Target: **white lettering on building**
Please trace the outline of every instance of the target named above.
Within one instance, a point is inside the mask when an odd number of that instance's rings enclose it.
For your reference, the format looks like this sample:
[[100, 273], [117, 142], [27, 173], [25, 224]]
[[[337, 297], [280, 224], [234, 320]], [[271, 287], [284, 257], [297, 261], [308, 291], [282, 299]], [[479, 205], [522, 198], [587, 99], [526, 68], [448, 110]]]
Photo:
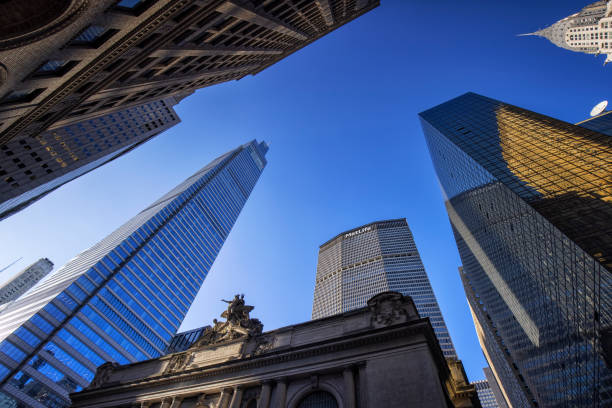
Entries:
[[344, 238], [348, 238], [365, 232], [369, 231], [373, 228], [370, 226], [351, 232], [344, 235]]

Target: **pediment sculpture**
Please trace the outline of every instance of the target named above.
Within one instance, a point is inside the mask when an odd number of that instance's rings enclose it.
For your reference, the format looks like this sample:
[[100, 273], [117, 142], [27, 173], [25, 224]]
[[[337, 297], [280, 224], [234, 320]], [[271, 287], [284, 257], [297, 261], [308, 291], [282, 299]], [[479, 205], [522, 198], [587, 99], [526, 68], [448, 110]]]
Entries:
[[216, 319], [213, 320], [213, 326], [207, 326], [198, 339], [190, 348], [196, 348], [224, 342], [241, 338], [248, 338], [260, 335], [263, 329], [263, 325], [257, 318], [250, 318], [250, 313], [255, 307], [246, 305], [244, 299], [244, 294], [240, 295], [237, 294], [232, 301], [221, 300], [229, 305], [221, 315], [227, 321], [221, 322]]

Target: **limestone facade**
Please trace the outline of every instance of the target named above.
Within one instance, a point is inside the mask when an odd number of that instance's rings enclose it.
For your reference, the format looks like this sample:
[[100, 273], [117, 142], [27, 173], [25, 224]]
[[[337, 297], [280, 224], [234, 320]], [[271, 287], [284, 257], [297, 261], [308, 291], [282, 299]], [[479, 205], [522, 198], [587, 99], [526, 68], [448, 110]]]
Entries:
[[296, 408], [311, 407], [368, 408], [385, 407], [479, 407], [474, 387], [468, 384], [459, 361], [449, 362], [445, 360], [428, 319], [420, 319], [412, 299], [395, 292], [385, 292], [372, 298], [366, 307], [341, 314], [263, 333], [260, 322], [247, 316], [251, 309], [239, 298], [228, 306], [227, 320], [205, 328], [199, 340], [188, 350], [147, 361], [121, 366], [109, 362], [100, 366], [89, 388], [79, 393], [72, 394], [73, 407], [170, 408], [266, 408], [271, 407]]

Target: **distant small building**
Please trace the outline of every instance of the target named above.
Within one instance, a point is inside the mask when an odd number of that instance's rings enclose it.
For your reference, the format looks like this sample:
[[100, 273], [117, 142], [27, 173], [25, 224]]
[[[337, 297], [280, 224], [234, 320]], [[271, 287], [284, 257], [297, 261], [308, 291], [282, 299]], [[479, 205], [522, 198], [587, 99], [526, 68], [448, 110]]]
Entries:
[[460, 361], [453, 359], [445, 360], [429, 320], [420, 317], [411, 298], [396, 292], [384, 292], [370, 299], [366, 307], [324, 318], [263, 333], [261, 322], [248, 315], [254, 307], [245, 305], [243, 297], [237, 296], [228, 303], [228, 309], [221, 316], [227, 320], [203, 328], [197, 341], [188, 350], [145, 361], [121, 366], [115, 363], [106, 363], [99, 367], [91, 384], [86, 390], [71, 395], [73, 407], [162, 408], [258, 408], [279, 407], [294, 408], [317, 407], [341, 408], [447, 407], [480, 407], [474, 387], [467, 382]]
[[53, 264], [48, 258], [42, 258], [25, 269], [18, 274], [11, 280], [0, 288], [0, 305], [4, 304], [17, 299], [31, 288], [50, 272], [53, 268]]
[[566, 17], [550, 26], [532, 33], [522, 34], [523, 36], [532, 35], [539, 36], [547, 39], [554, 44], [559, 47], [572, 51], [598, 55], [601, 54], [606, 55], [604, 65], [612, 60], [612, 2], [604, 0], [600, 0], [585, 7], [579, 12]]
[[482, 408], [496, 408], [507, 407], [507, 405], [501, 405], [499, 404], [493, 391], [489, 384], [488, 380], [481, 380], [471, 383], [474, 385]]

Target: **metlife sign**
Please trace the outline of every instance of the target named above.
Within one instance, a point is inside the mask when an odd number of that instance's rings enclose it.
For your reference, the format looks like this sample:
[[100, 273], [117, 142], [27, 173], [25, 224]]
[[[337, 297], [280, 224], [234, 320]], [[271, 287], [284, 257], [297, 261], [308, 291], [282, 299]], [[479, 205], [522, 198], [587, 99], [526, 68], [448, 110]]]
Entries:
[[370, 226], [366, 227], [364, 227], [358, 230], [347, 233], [344, 236], [345, 239], [353, 236], [358, 235], [365, 232], [372, 230], [372, 227]]

